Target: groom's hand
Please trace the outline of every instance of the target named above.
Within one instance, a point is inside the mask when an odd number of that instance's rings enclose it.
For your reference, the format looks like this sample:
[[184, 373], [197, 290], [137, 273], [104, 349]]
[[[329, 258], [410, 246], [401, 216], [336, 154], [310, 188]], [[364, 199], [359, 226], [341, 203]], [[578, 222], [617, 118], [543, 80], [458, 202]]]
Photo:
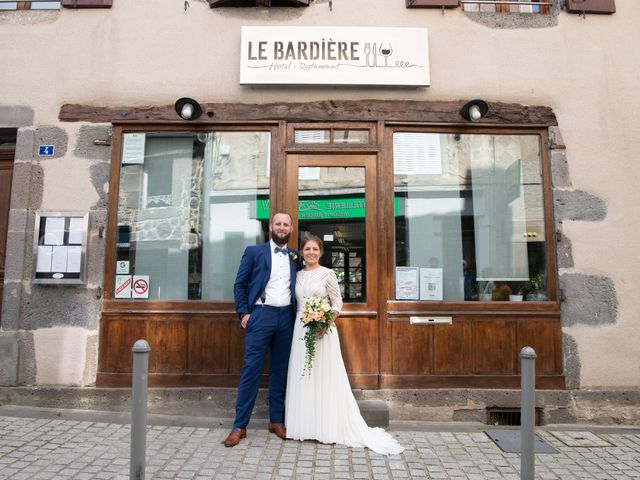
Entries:
[[245, 314], [242, 318], [241, 322], [241, 326], [243, 329], [246, 328], [247, 324], [249, 320], [250, 314]]

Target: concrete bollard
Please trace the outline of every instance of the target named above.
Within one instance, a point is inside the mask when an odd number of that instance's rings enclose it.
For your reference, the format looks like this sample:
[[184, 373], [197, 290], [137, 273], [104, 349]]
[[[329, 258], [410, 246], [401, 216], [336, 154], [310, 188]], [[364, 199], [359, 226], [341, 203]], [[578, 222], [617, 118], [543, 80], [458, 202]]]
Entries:
[[534, 443], [535, 437], [535, 360], [537, 356], [533, 348], [529, 347], [525, 347], [520, 351], [521, 367], [521, 480], [534, 480], [535, 470], [535, 447]]
[[151, 348], [146, 340], [141, 339], [136, 341], [132, 348], [133, 356], [132, 391], [131, 438], [130, 453], [130, 480], [145, 480], [146, 451], [147, 396], [148, 372], [148, 361]]

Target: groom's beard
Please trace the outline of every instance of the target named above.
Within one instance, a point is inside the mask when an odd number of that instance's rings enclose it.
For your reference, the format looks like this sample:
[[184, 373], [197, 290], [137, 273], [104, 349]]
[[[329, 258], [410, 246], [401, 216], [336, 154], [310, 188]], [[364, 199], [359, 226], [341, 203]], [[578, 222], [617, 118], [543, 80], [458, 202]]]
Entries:
[[272, 232], [272, 239], [277, 245], [282, 246], [287, 244], [290, 237], [290, 233], [281, 236], [276, 233], [277, 232]]

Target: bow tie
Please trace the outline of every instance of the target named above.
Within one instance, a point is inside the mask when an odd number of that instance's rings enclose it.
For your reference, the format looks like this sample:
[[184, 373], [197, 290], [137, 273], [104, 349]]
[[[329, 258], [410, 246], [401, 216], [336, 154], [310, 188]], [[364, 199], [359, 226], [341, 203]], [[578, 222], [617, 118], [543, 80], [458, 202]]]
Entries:
[[281, 253], [285, 255], [287, 254], [287, 248], [285, 247], [280, 247], [276, 246], [274, 250], [275, 253]]

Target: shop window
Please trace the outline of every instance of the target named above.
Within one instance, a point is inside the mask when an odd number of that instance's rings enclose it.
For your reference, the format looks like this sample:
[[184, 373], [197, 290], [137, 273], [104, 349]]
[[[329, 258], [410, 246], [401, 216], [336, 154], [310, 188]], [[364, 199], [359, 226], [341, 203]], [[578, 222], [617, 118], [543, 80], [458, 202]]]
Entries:
[[123, 134], [118, 202], [114, 297], [159, 300], [207, 300], [232, 301], [234, 276], [245, 246], [267, 241], [269, 215], [269, 178], [271, 135], [268, 131], [216, 131], [212, 132], [162, 132], [128, 133]]
[[512, 3], [506, 3], [500, 0], [461, 0], [464, 10], [468, 12], [511, 13], [542, 13], [546, 14], [550, 13], [554, 0], [511, 0]]
[[445, 134], [414, 132], [395, 132], [393, 141], [395, 212], [395, 295], [397, 300], [471, 301], [547, 300], [547, 246], [545, 240], [545, 227], [540, 137], [536, 135]]
[[369, 129], [330, 129], [295, 129], [294, 134], [294, 142], [297, 144], [342, 144], [365, 145], [370, 143]]
[[304, 7], [309, 6], [309, 0], [209, 0], [210, 8], [229, 7]]
[[61, 5], [61, 1], [32, 1], [30, 2], [0, 2], [0, 10], [55, 10], [59, 9]]
[[459, 0], [406, 0], [406, 8], [455, 8], [459, 6]]
[[32, 0], [33, 1], [10, 2], [0, 1], [0, 10], [57, 10], [61, 7], [68, 8], [110, 8], [112, 5], [112, 0], [70, 0], [54, 1]]

